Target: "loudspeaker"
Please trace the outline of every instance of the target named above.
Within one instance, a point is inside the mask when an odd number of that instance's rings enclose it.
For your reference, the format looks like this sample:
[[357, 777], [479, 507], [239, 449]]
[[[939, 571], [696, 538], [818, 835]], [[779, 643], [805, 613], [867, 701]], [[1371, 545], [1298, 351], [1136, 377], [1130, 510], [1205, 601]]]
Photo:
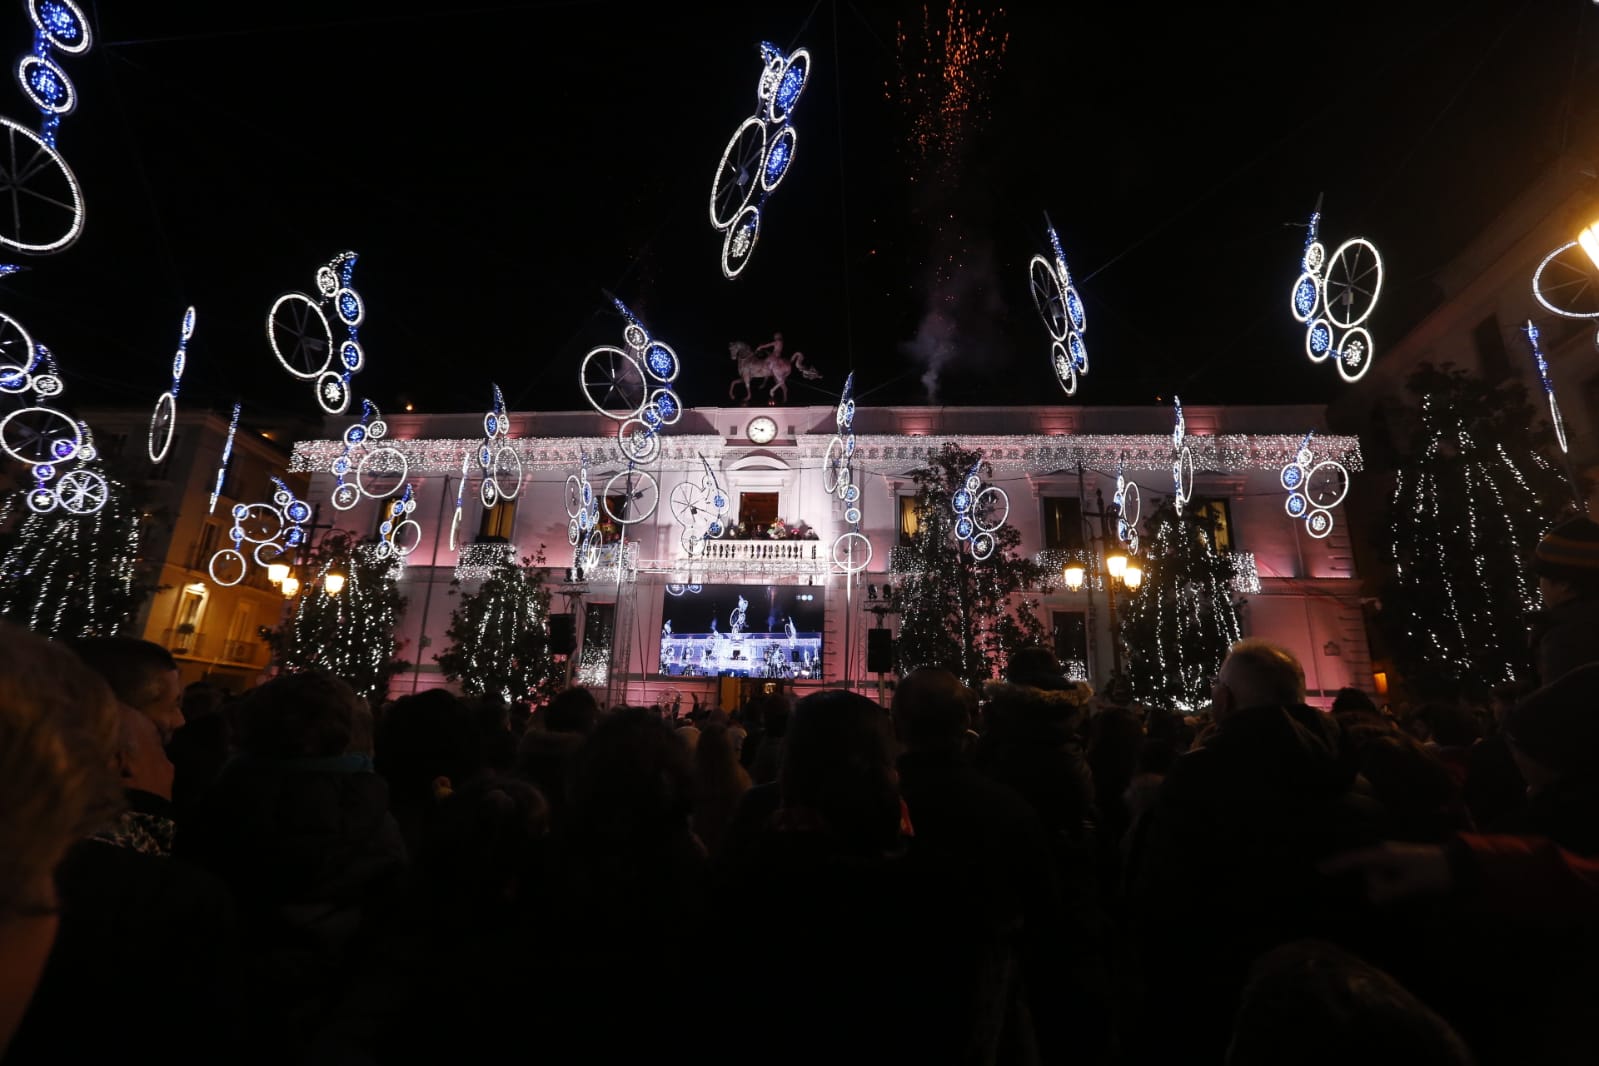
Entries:
[[867, 671], [874, 673], [888, 673], [893, 671], [894, 647], [891, 630], [885, 628], [874, 628], [867, 631]]
[[570, 612], [549, 615], [549, 645], [551, 653], [569, 655], [576, 650], [576, 641], [575, 615]]

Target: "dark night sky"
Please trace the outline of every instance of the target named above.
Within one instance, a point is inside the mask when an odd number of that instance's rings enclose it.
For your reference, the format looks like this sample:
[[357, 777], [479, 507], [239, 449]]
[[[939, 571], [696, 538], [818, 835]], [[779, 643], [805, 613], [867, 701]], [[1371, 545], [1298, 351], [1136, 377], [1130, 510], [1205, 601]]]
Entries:
[[[562, 409], [580, 405], [576, 369], [587, 348], [620, 339], [600, 289], [616, 291], [685, 357], [685, 402], [725, 402], [729, 342], [782, 332], [826, 374], [792, 399], [826, 403], [852, 363], [869, 402], [922, 402], [921, 369], [904, 350], [926, 308], [934, 217], [992, 259], [962, 276], [979, 294], [960, 317], [960, 354], [941, 379], [940, 400], [953, 403], [1065, 402], [1046, 364], [1047, 339], [1027, 296], [1026, 260], [1045, 247], [1041, 213], [1051, 212], [1086, 303], [1092, 370], [1077, 398], [1086, 404], [1150, 402], [1177, 389], [1187, 402], [1327, 401], [1339, 386], [1331, 367], [1310, 367], [1287, 309], [1306, 215], [1325, 191], [1324, 237], [1369, 236], [1386, 254], [1390, 280], [1373, 326], [1380, 354], [1428, 302], [1434, 272], [1559, 150], [1592, 153], [1599, 15], [1589, 2], [1283, 5], [1249, 17], [1217, 5], [1041, 5], [990, 17], [1012, 35], [1000, 69], [989, 81], [992, 117], [974, 130], [968, 154], [913, 186], [904, 146], [908, 115], [884, 90], [897, 77], [896, 18], [921, 21], [920, 5], [851, 3], [627, 4], [278, 3], [105, 3], [92, 12], [100, 39], [89, 57], [63, 60], [82, 101], [59, 135], [90, 205], [85, 237], [73, 248], [1, 283], [3, 306], [54, 348], [68, 379], [68, 406], [112, 399], [144, 407], [164, 386], [181, 309], [192, 301], [200, 315], [183, 400], [223, 409], [238, 395], [257, 418], [315, 413], [309, 385], [290, 381], [268, 351], [261, 322], [279, 291], [311, 288], [314, 269], [342, 247], [358, 250], [369, 367], [354, 384], [386, 409], [482, 409], [494, 379], [515, 408]], [[722, 279], [706, 210], [710, 177], [727, 137], [752, 108], [760, 38], [811, 49], [814, 76], [796, 111], [797, 161], [766, 211], [754, 263], [736, 283]], [[18, 54], [31, 36], [16, 5], [0, 24]], [[35, 124], [14, 84], [2, 113]]]

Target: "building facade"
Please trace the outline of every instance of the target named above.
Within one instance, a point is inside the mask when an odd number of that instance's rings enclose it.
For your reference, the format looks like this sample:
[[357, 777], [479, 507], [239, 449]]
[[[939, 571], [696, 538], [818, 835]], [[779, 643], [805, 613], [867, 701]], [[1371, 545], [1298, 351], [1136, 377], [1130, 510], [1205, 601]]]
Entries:
[[[364, 488], [334, 524], [377, 539], [394, 501], [410, 486], [413, 523], [391, 534], [405, 555], [398, 580], [407, 599], [400, 654], [416, 663], [390, 687], [397, 695], [446, 684], [434, 661], [458, 597], [496, 558], [543, 559], [553, 584], [552, 612], [573, 616], [576, 679], [602, 689], [610, 703], [722, 701], [725, 675], [777, 681], [796, 690], [846, 683], [874, 693], [880, 680], [871, 630], [897, 627], [891, 604], [897, 553], [914, 528], [912, 471], [947, 440], [984, 454], [990, 482], [1005, 490], [1023, 554], [1038, 558], [1057, 578], [1041, 599], [1041, 616], [1071, 672], [1097, 686], [1115, 669], [1111, 634], [1118, 590], [1109, 578], [1069, 591], [1058, 578], [1069, 552], [1102, 555], [1116, 540], [1100, 523], [1119, 471], [1143, 485], [1144, 515], [1172, 488], [1172, 410], [1165, 408], [858, 408], [853, 422], [861, 539], [844, 540], [847, 507], [825, 471], [837, 428], [834, 407], [688, 408], [648, 463], [631, 468], [618, 447], [615, 422], [591, 412], [510, 414], [510, 433], [490, 446], [495, 489], [485, 491], [478, 456], [486, 441], [483, 415], [401, 415], [389, 417], [384, 439], [345, 443], [349, 419], [329, 419], [326, 439], [296, 444], [292, 463], [326, 516], [339, 484], [335, 463]], [[1187, 408], [1184, 414], [1195, 471], [1193, 503], [1217, 520], [1217, 546], [1240, 557], [1236, 595], [1245, 632], [1279, 641], [1302, 658], [1312, 701], [1326, 703], [1340, 686], [1373, 687], [1356, 575], [1339, 506], [1330, 535], [1316, 538], [1286, 513], [1282, 469], [1323, 421], [1322, 408]], [[1356, 438], [1317, 435], [1315, 453], [1358, 473], [1362, 459]], [[726, 499], [714, 516], [727, 530], [707, 537], [706, 500], [719, 491]], [[778, 522], [790, 535], [776, 540], [767, 533]]]

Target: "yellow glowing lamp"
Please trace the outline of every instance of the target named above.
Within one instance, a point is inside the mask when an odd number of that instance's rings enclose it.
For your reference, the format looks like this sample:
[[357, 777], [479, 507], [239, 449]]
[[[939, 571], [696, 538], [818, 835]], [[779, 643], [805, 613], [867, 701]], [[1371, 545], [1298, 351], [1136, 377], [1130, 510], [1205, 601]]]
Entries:
[[281, 584], [284, 580], [288, 578], [290, 571], [290, 565], [283, 563], [275, 562], [268, 565], [267, 569], [269, 582], [275, 585]]
[[327, 595], [335, 596], [344, 588], [346, 581], [346, 576], [338, 571], [328, 571], [324, 577], [324, 588]]
[[1066, 587], [1070, 590], [1075, 592], [1083, 587], [1085, 579], [1085, 567], [1079, 562], [1070, 562], [1065, 565], [1063, 574]]
[[1122, 580], [1126, 587], [1133, 590], [1139, 588], [1142, 582], [1143, 574], [1142, 568], [1134, 560], [1127, 563], [1124, 569]]
[[1121, 579], [1128, 566], [1128, 557], [1120, 551], [1114, 551], [1106, 556], [1105, 561], [1107, 571], [1113, 579]]
[[1591, 223], [1580, 232], [1577, 239], [1579, 244], [1597, 269], [1599, 266], [1599, 221]]
[[291, 576], [286, 576], [281, 582], [281, 591], [285, 598], [293, 598], [298, 594], [300, 587], [300, 580]]

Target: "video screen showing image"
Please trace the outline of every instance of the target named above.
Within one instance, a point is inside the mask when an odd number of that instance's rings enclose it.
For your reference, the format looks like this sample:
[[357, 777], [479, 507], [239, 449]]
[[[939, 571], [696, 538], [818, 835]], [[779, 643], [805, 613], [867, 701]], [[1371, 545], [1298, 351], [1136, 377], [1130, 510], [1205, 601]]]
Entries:
[[664, 676], [737, 676], [766, 678], [815, 679], [822, 677], [824, 610], [823, 588], [815, 586], [769, 585], [668, 585], [664, 599], [658, 673]]

